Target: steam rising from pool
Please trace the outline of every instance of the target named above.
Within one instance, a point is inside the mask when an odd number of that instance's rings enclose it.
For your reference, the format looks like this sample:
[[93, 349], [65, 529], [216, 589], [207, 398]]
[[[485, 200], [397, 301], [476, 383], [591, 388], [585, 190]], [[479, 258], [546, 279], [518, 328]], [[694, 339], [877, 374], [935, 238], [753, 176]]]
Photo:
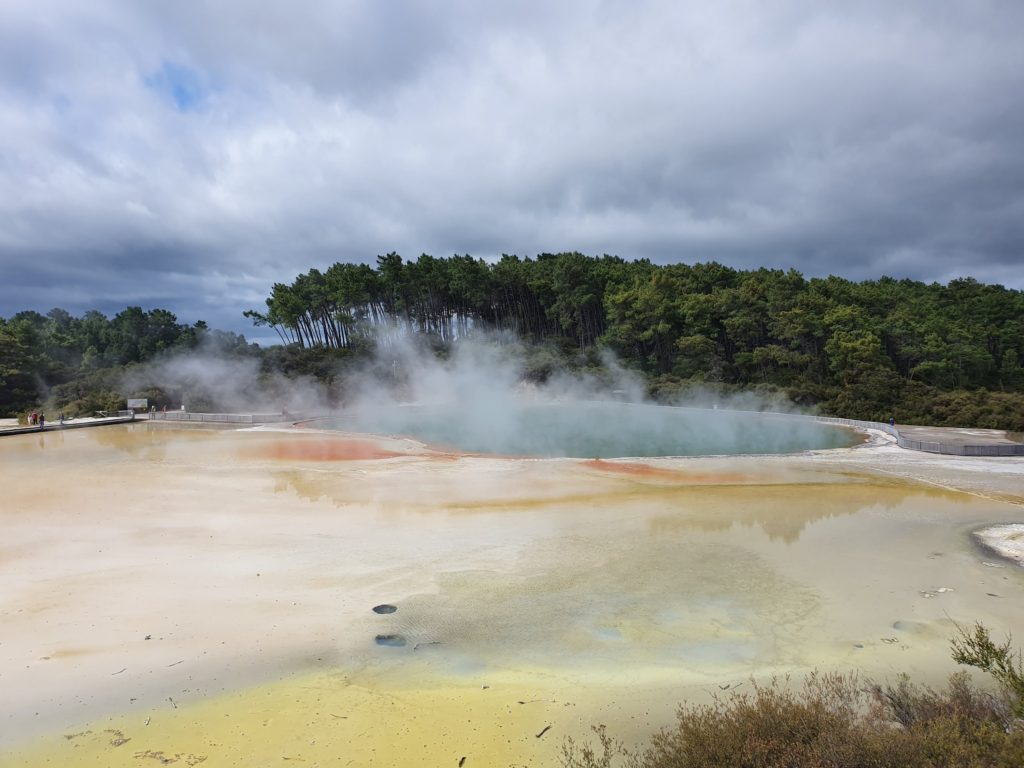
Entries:
[[513, 338], [479, 333], [439, 352], [420, 339], [406, 335], [383, 335], [372, 355], [337, 370], [337, 377], [325, 382], [258, 372], [256, 360], [225, 360], [207, 351], [169, 357], [129, 377], [124, 384], [130, 390], [157, 385], [169, 391], [183, 392], [188, 410], [287, 411], [308, 416], [334, 414], [317, 422], [319, 426], [346, 431], [414, 437], [433, 445], [476, 453], [591, 458], [786, 453], [851, 445], [856, 439], [844, 429], [758, 412], [786, 410], [786, 403], [750, 393], [726, 397], [693, 387], [670, 408], [647, 403], [647, 383], [637, 372], [624, 368], [609, 350], [577, 359], [571, 372], [565, 368], [565, 359], [542, 348], [525, 346]]
[[783, 415], [757, 412], [770, 404], [754, 395], [721, 398], [692, 391], [679, 408], [645, 403], [645, 383], [636, 373], [622, 367], [610, 353], [603, 356], [601, 365], [575, 372], [556, 371], [542, 383], [527, 383], [524, 351], [506, 344], [464, 342], [456, 346], [450, 358], [442, 360], [429, 351], [410, 345], [397, 345], [379, 353], [375, 366], [353, 384], [345, 411], [316, 424], [334, 430], [416, 438], [436, 447], [476, 453], [521, 456], [595, 458], [712, 455], [775, 454], [850, 446], [857, 438], [847, 430]]

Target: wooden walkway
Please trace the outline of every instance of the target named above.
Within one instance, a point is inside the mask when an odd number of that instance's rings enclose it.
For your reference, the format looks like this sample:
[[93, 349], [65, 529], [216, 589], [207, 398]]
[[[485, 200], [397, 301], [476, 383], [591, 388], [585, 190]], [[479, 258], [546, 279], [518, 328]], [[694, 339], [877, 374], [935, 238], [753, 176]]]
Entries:
[[135, 418], [134, 414], [129, 416], [118, 416], [102, 418], [76, 419], [63, 422], [48, 422], [42, 427], [31, 425], [0, 429], [0, 437], [12, 435], [37, 434], [44, 432], [58, 431], [127, 423], [134, 422]]

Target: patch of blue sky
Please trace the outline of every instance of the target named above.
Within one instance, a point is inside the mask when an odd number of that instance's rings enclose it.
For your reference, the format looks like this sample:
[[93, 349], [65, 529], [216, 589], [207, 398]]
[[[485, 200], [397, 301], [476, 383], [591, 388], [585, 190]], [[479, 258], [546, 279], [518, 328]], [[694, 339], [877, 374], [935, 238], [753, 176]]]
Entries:
[[147, 87], [172, 102], [179, 112], [195, 111], [201, 108], [210, 91], [199, 74], [191, 68], [165, 60], [159, 69], [145, 76], [143, 80]]
[[67, 95], [63, 93], [58, 93], [51, 97], [51, 105], [54, 111], [59, 115], [65, 115], [71, 110], [71, 101]]

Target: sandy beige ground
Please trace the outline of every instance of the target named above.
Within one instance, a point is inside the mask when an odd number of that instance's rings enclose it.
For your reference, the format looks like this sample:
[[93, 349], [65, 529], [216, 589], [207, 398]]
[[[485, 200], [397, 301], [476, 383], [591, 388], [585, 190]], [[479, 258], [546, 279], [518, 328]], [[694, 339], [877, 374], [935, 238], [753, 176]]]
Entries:
[[[675, 700], [701, 697], [754, 676], [840, 666], [883, 677], [904, 669], [935, 682], [951, 672], [947, 641], [954, 622], [981, 621], [1024, 637], [1024, 573], [976, 548], [970, 531], [997, 522], [1024, 522], [1024, 463], [1018, 459], [958, 459], [905, 452], [886, 443], [796, 457], [626, 461], [517, 460], [432, 454], [413, 443], [270, 431], [189, 430], [141, 424], [5, 439], [0, 445], [0, 484], [7, 489], [0, 518], [0, 765], [417, 765], [554, 764], [561, 740], [602, 721], [631, 741], [670, 721]], [[376, 646], [377, 634], [401, 635], [405, 647]], [[385, 601], [399, 607], [393, 615], [375, 615], [369, 608]]]

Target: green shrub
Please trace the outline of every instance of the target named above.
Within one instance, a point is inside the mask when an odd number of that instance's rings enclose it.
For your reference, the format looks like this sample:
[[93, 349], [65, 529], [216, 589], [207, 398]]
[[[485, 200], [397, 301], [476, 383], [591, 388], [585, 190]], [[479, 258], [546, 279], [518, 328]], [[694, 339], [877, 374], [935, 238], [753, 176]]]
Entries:
[[1010, 716], [1017, 719], [1024, 719], [1024, 665], [1019, 651], [1015, 657], [1012, 649], [1012, 638], [1008, 637], [1003, 644], [998, 645], [993, 641], [987, 628], [980, 623], [976, 623], [971, 631], [960, 628], [957, 636], [952, 640], [953, 658], [957, 663], [978, 668], [988, 673], [998, 682]]

